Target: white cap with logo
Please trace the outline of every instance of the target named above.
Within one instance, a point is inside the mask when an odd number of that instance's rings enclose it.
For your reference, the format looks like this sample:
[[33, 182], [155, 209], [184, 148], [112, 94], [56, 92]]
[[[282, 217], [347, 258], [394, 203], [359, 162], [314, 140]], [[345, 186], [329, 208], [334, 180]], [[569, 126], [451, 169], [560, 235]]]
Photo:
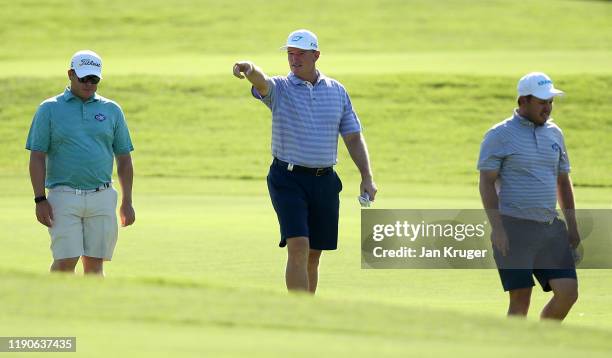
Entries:
[[281, 49], [287, 49], [288, 47], [292, 47], [307, 50], [314, 50], [318, 51], [318, 43], [317, 36], [312, 32], [308, 30], [304, 29], [301, 29], [294, 31], [288, 36], [287, 41], [285, 46], [281, 47]]
[[556, 96], [562, 96], [564, 92], [555, 88], [554, 87], [551, 78], [542, 72], [531, 72], [524, 76], [519, 80], [517, 88], [519, 96], [523, 96], [532, 95], [540, 99], [547, 100]]
[[92, 51], [88, 50], [82, 50], [75, 53], [72, 58], [70, 68], [74, 70], [79, 78], [85, 77], [89, 75], [93, 75], [102, 78], [101, 74], [102, 66], [102, 61], [99, 55]]

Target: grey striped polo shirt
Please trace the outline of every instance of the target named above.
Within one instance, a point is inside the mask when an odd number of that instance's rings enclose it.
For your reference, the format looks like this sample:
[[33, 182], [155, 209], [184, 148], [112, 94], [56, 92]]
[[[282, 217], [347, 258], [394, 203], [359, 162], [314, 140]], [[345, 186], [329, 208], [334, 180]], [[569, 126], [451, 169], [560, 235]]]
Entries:
[[515, 110], [513, 116], [495, 125], [487, 132], [481, 145], [478, 167], [480, 171], [499, 170], [499, 177], [496, 183], [496, 188], [498, 193], [500, 213], [505, 215], [544, 222], [550, 221], [557, 216], [556, 208], [557, 198], [557, 178], [559, 173], [567, 173], [571, 170], [561, 129], [550, 119], [542, 125], [538, 126], [519, 115]]
[[360, 121], [354, 111], [349, 97], [344, 87], [337, 81], [326, 76], [319, 72], [318, 79], [314, 85], [297, 77], [292, 73], [285, 77], [277, 76], [268, 79], [269, 89], [268, 96], [262, 97], [254, 87], [252, 91], [253, 96], [259, 99], [272, 110], [272, 156], [289, 163], [313, 168], [328, 167], [335, 165], [337, 161], [338, 136], [361, 131]]

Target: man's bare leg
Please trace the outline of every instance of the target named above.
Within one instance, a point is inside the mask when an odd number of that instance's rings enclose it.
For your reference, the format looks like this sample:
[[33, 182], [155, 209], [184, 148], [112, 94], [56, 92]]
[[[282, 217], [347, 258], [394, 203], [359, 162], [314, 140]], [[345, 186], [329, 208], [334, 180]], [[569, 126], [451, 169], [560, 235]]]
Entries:
[[308, 291], [309, 286], [307, 269], [309, 253], [309, 241], [307, 237], [293, 237], [287, 239], [287, 250], [288, 256], [286, 270], [286, 286], [289, 291]]
[[578, 297], [578, 287], [577, 280], [570, 278], [551, 279], [549, 283], [553, 291], [553, 296], [551, 299], [543, 309], [540, 315], [541, 319], [552, 319], [561, 321], [565, 318], [576, 301]]
[[50, 267], [50, 271], [53, 272], [74, 273], [76, 265], [79, 259], [79, 257], [73, 257], [75, 258], [70, 258], [60, 259], [54, 260], [51, 266]]
[[86, 274], [88, 274], [104, 276], [103, 266], [103, 262], [104, 262], [102, 258], [97, 258], [85, 256], [82, 256], [82, 260], [84, 272]]
[[318, 281], [318, 270], [319, 262], [322, 251], [318, 250], [310, 249], [309, 252], [307, 272], [308, 272], [308, 291], [313, 294], [316, 292]]
[[532, 290], [531, 286], [527, 288], [522, 288], [509, 291], [509, 301], [508, 316], [526, 316], [528, 312], [530, 304], [530, 301]]

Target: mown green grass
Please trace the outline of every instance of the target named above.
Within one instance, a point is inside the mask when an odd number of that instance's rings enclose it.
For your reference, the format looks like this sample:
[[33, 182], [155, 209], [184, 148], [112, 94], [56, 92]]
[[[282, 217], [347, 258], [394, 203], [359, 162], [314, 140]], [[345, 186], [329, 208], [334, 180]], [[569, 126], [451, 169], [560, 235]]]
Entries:
[[235, 287], [229, 288], [204, 281], [140, 280], [115, 280], [103, 282], [61, 277], [46, 277], [2, 272], [1, 276], [7, 291], [2, 300], [11, 310], [3, 310], [0, 317], [13, 322], [13, 326], [0, 328], [1, 334], [45, 334], [50, 331], [68, 335], [77, 335], [78, 355], [99, 357], [107, 355], [140, 356], [167, 356], [170, 352], [187, 357], [206, 355], [223, 356], [280, 356], [288, 354], [304, 357], [316, 352], [323, 356], [347, 355], [365, 357], [374, 355], [403, 356], [407, 353], [429, 356], [451, 355], [458, 357], [483, 356], [493, 354], [510, 357], [526, 351], [543, 356], [571, 357], [579, 354], [604, 358], [610, 349], [611, 332], [597, 328], [531, 323], [408, 305], [363, 300], [359, 298], [332, 298], [288, 297], [284, 294]]
[[[138, 220], [136, 226], [122, 229], [114, 260], [106, 265], [108, 277], [104, 281], [50, 276], [44, 273], [49, 263], [47, 231], [35, 222], [25, 179], [5, 179], [0, 184], [13, 190], [0, 199], [0, 227], [4, 228], [3, 249], [6, 253], [0, 266], [0, 278], [3, 283], [0, 335], [77, 335], [79, 356], [101, 356], [111, 354], [122, 356], [164, 356], [173, 350], [186, 357], [205, 353], [215, 355], [278, 356], [289, 350], [299, 356], [317, 352], [324, 356], [342, 355], [369, 356], [377, 353], [387, 356], [403, 356], [408, 352], [423, 355], [484, 356], [492, 353], [509, 356], [529, 351], [544, 356], [571, 356], [579, 353], [604, 357], [610, 349], [611, 293], [603, 283], [612, 279], [610, 270], [583, 270], [579, 271], [582, 297], [563, 326], [536, 323], [538, 312], [550, 295], [535, 291], [528, 322], [506, 320], [503, 315], [507, 298], [499, 287], [496, 270], [360, 270], [359, 211], [355, 198], [348, 191], [357, 184], [348, 182], [342, 200], [340, 251], [324, 254], [321, 265], [320, 290], [317, 298], [287, 296], [282, 286], [284, 251], [275, 247], [278, 234], [274, 215], [261, 180], [248, 185], [241, 181], [143, 178], [137, 181], [135, 198]], [[382, 207], [477, 207], [478, 199], [471, 195], [469, 187], [446, 187], [443, 194], [437, 186], [412, 186], [403, 196], [380, 201]], [[177, 189], [194, 187], [193, 192], [179, 194]], [[228, 195], [219, 194], [225, 186], [234, 191]]]
[[205, 1], [183, 0], [169, 2], [160, 0], [123, 2], [94, 0], [87, 2], [53, 0], [42, 2], [32, 0], [15, 2], [3, 0], [0, 25], [0, 39], [11, 46], [3, 48], [0, 59], [20, 59], [38, 57], [43, 61], [50, 58], [66, 59], [66, 54], [81, 48], [95, 48], [102, 54], [123, 56], [138, 55], [144, 63], [151, 57], [173, 54], [208, 54], [229, 53], [233, 54], [266, 53], [281, 46], [288, 32], [300, 27], [309, 28], [319, 34], [322, 49], [331, 53], [357, 53], [497, 50], [526, 51], [610, 50], [612, 40], [610, 18], [612, 9], [605, 1], [571, 1], [539, 0], [520, 5], [510, 0], [484, 1], [457, 0], [432, 2], [425, 0], [387, 0], [374, 2], [342, 0], [329, 1], [317, 0], [306, 3], [293, 3], [280, 0], [257, 0], [246, 3], [209, 0]]
[[[511, 115], [515, 104], [515, 78], [507, 76], [486, 76], [407, 74], [370, 76], [364, 75], [341, 75], [341, 80], [349, 90], [356, 110], [362, 121], [378, 182], [473, 184], [477, 181], [476, 163], [481, 139], [488, 128]], [[260, 179], [265, 177], [270, 160], [270, 112], [265, 106], [251, 97], [247, 83], [235, 79], [229, 75], [202, 78], [134, 77], [109, 78], [98, 90], [101, 94], [118, 100], [125, 111], [136, 149], [134, 157], [138, 175], [166, 177], [187, 177], [245, 179]], [[612, 155], [612, 144], [608, 139], [612, 124], [608, 113], [612, 112], [612, 102], [609, 90], [612, 85], [612, 76], [561, 76], [556, 82], [568, 95], [556, 101], [553, 116], [564, 131], [576, 186], [612, 186]], [[6, 175], [19, 175], [26, 172], [26, 153], [23, 148], [33, 113], [41, 100], [60, 92], [66, 82], [61, 79], [0, 79], [0, 87], [6, 95], [0, 98], [0, 140], [6, 150], [0, 161]], [[354, 179], [357, 173], [340, 142], [340, 169], [346, 177]]]
[[[449, 356], [453, 357], [538, 355], [543, 357], [608, 356], [612, 348], [612, 292], [606, 283], [612, 278], [611, 270], [580, 270], [580, 299], [562, 326], [536, 322], [538, 311], [551, 296], [535, 290], [528, 321], [505, 320], [506, 299], [494, 270], [360, 270], [359, 208], [356, 201], [358, 182], [356, 171], [341, 143], [338, 169], [344, 181], [340, 227], [340, 250], [323, 255], [318, 298], [286, 295], [283, 284], [285, 251], [277, 248], [278, 226], [264, 185], [269, 155], [270, 111], [249, 96], [247, 84], [230, 76], [231, 63], [242, 58], [253, 59], [271, 75], [288, 73], [284, 54], [277, 50], [290, 30], [305, 26], [318, 33], [322, 50], [320, 69], [345, 83], [363, 124], [379, 188], [378, 208], [480, 208], [475, 167], [479, 142], [488, 127], [510, 115], [515, 102], [515, 84], [520, 75], [533, 70], [547, 71], [568, 96], [555, 102], [554, 118], [565, 131], [579, 208], [612, 208], [612, 161], [610, 140], [612, 26], [610, 1], [398, 1], [359, 2], [340, 0], [299, 3], [257, 0], [246, 3], [211, 1], [6, 1], [0, 0], [0, 160], [0, 335], [78, 336], [78, 356], [221, 356]], [[48, 232], [35, 221], [27, 172], [28, 153], [23, 149], [30, 120], [40, 101], [63, 91], [69, 55], [82, 48], [92, 48], [104, 56], [105, 76], [99, 92], [123, 105], [134, 140], [136, 226], [122, 229], [114, 260], [106, 266], [107, 277], [104, 281], [47, 275], [50, 260]]]
[[[610, 64], [611, 52], [607, 50], [585, 50], [566, 51], [531, 51], [519, 52], [507, 50], [453, 51], [390, 53], [373, 53], [369, 52], [347, 53], [323, 51], [319, 60], [319, 65], [328, 75], [339, 76], [350, 74], [371, 75], [409, 73], [426, 73], [432, 76], [457, 74], [497, 76], [503, 74], [518, 78], [526, 73], [537, 69], [546, 71], [552, 75], [561, 76], [571, 74], [610, 75], [612, 71]], [[271, 74], [286, 74], [288, 71], [286, 55], [274, 48], [265, 53], [207, 54], [165, 54], [147, 58], [144, 63], [141, 56], [113, 56], [104, 54], [105, 81], [122, 76], [147, 76], [189, 77], [191, 81], [202, 81], [201, 77], [216, 75], [228, 75], [233, 64], [238, 60], [247, 58], [258, 64]], [[68, 50], [62, 58], [45, 59], [45, 67], [40, 67], [40, 60], [36, 58], [0, 61], [0, 78], [23, 77], [52, 78], [65, 73], [68, 65], [67, 58], [73, 53]]]

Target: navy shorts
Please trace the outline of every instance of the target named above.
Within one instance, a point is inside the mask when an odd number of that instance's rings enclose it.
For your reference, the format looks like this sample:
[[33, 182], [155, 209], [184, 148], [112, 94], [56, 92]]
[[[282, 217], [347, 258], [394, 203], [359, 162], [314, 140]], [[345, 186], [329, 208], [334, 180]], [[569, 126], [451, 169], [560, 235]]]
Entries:
[[505, 291], [536, 286], [532, 276], [535, 276], [544, 291], [551, 291], [549, 280], [563, 278], [577, 279], [575, 267], [568, 238], [568, 233], [565, 223], [556, 217], [551, 223], [545, 223], [501, 215], [502, 221], [509, 243], [509, 249], [506, 256], [502, 256], [494, 247], [494, 256], [498, 269], [502, 285]]
[[279, 221], [281, 238], [279, 247], [285, 247], [287, 238], [302, 236], [309, 238], [310, 249], [323, 250], [333, 250], [337, 249], [338, 233], [339, 205], [339, 194], [342, 189], [342, 184], [335, 171], [329, 170], [321, 175], [295, 170], [289, 171], [286, 166], [275, 160], [270, 167], [267, 182], [271, 200]]

